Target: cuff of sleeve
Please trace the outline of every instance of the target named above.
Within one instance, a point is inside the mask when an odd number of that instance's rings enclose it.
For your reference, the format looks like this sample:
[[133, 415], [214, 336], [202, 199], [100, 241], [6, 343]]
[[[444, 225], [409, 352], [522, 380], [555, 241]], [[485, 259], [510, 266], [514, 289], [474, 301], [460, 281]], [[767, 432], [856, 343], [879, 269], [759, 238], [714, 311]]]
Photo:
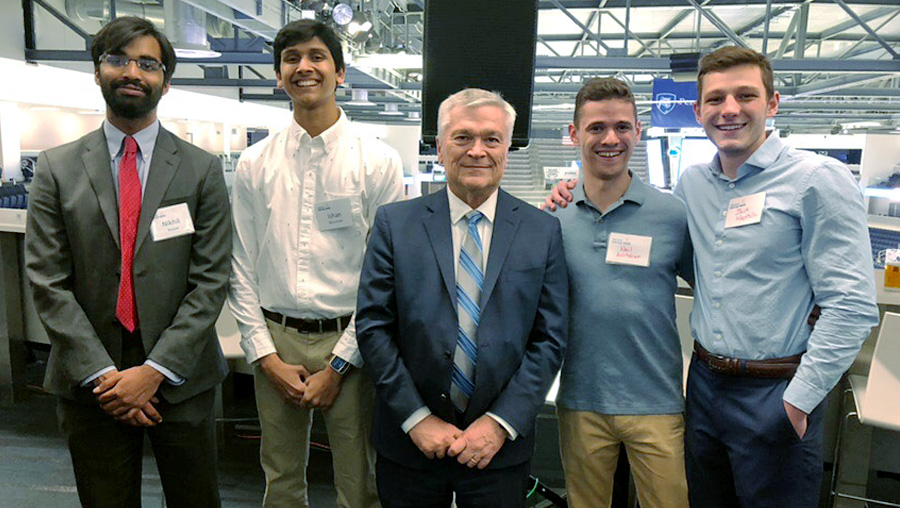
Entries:
[[819, 403], [823, 400], [827, 393], [817, 388], [800, 378], [795, 376], [789, 383], [783, 395], [783, 400], [791, 404], [807, 414], [811, 413]]
[[241, 338], [241, 346], [245, 354], [248, 363], [252, 364], [263, 357], [273, 353], [277, 353], [277, 351], [267, 329], [262, 332], [256, 334], [248, 338]]
[[115, 368], [114, 366], [110, 366], [104, 368], [100, 370], [88, 377], [83, 380], [80, 386], [82, 387], [86, 387], [99, 377], [106, 373], [113, 371]]
[[352, 323], [343, 332], [340, 338], [333, 349], [332, 353], [347, 361], [356, 368], [360, 368], [364, 366], [364, 361], [358, 347], [355, 327]]
[[149, 359], [145, 361], [145, 364], [151, 367], [159, 372], [166, 378], [167, 382], [174, 386], [179, 386], [185, 382], [185, 378], [176, 374], [176, 373], [152, 360]]
[[517, 431], [507, 422], [502, 418], [495, 414], [491, 412], [486, 412], [485, 414], [490, 417], [494, 419], [507, 433], [507, 437], [510, 441], [514, 441], [518, 435]]
[[413, 414], [409, 417], [402, 423], [401, 428], [403, 432], [408, 434], [412, 428], [423, 420], [428, 416], [432, 414], [430, 410], [427, 406], [423, 406], [412, 413]]

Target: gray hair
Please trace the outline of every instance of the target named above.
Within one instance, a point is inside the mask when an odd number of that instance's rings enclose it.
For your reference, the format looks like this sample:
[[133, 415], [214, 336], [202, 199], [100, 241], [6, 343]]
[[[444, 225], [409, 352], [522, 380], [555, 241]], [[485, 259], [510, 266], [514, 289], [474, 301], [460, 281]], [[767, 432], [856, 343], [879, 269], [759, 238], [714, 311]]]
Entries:
[[495, 106], [506, 112], [507, 122], [507, 145], [511, 144], [513, 129], [516, 117], [515, 109], [498, 93], [477, 88], [466, 88], [449, 96], [440, 104], [438, 112], [438, 130], [437, 137], [442, 138], [450, 123], [450, 111], [458, 106], [469, 108], [473, 108], [485, 106]]

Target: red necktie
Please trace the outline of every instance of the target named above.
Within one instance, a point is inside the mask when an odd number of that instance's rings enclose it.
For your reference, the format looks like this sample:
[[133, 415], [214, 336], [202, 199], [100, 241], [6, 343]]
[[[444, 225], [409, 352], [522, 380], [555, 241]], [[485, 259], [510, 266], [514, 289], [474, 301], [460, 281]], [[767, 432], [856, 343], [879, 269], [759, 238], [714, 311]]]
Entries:
[[138, 321], [133, 284], [133, 261], [136, 233], [141, 205], [141, 184], [137, 172], [136, 160], [137, 144], [133, 137], [127, 136], [125, 140], [125, 147], [119, 170], [119, 219], [121, 250], [121, 275], [116, 308], [116, 317], [129, 332], [133, 332], [137, 327]]

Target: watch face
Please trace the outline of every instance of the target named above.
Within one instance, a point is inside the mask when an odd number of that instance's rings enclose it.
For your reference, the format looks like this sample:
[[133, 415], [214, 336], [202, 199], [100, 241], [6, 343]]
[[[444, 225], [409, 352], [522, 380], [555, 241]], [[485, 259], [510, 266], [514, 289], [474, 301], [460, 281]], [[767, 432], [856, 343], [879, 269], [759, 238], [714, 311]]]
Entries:
[[336, 356], [330, 363], [332, 368], [340, 374], [346, 373], [349, 368], [350, 364], [346, 361]]

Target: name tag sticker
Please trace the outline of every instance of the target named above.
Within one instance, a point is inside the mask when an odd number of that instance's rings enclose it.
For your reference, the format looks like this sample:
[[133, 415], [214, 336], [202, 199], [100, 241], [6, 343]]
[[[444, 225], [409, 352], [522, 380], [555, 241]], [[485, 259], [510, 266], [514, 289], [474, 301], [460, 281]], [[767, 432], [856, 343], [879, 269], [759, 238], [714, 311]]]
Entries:
[[195, 232], [194, 226], [186, 202], [166, 207], [157, 210], [151, 225], [150, 231], [154, 241], [161, 241], [181, 236], [192, 234]]
[[733, 199], [729, 203], [726, 217], [725, 228], [739, 227], [747, 225], [760, 223], [764, 206], [766, 193], [762, 192], [755, 194]]
[[325, 231], [349, 227], [353, 225], [351, 205], [350, 198], [341, 198], [317, 204], [316, 209], [317, 223], [320, 231]]
[[606, 260], [606, 264], [615, 264], [648, 267], [650, 262], [650, 256], [652, 237], [617, 233], [613, 232], [609, 236]]

